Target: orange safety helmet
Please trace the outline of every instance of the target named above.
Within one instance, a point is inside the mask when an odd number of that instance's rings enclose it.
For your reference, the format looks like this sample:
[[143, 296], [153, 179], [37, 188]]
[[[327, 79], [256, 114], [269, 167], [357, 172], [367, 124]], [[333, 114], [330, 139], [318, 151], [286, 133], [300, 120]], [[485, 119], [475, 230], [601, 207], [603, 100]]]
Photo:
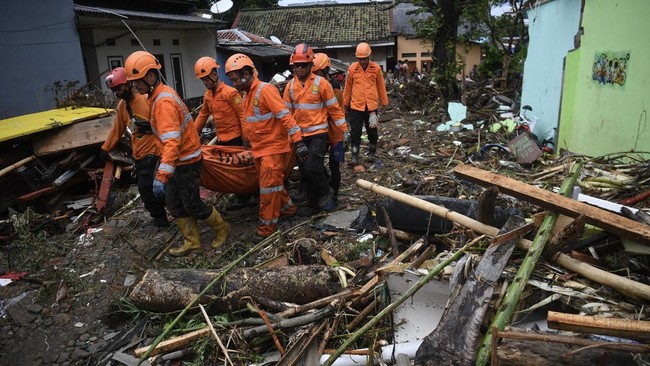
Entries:
[[326, 69], [326, 68], [330, 67], [331, 63], [330, 59], [326, 54], [322, 53], [316, 53], [314, 56], [314, 60], [313, 62], [314, 64], [312, 68], [312, 72], [313, 72]]
[[211, 73], [214, 68], [218, 69], [220, 67], [214, 58], [205, 56], [207, 57], [200, 57], [195, 64], [194, 70], [197, 77], [200, 79], [207, 76]]
[[294, 63], [304, 63], [313, 62], [314, 58], [314, 53], [312, 48], [304, 43], [302, 43], [297, 45], [294, 49], [292, 54]]
[[371, 53], [371, 48], [369, 44], [365, 42], [364, 42], [357, 44], [355, 55], [356, 58], [366, 58], [370, 57]]
[[118, 68], [113, 69], [106, 78], [105, 81], [106, 86], [110, 89], [112, 89], [120, 85], [127, 83], [127, 76], [125, 68], [121, 67], [116, 67]]
[[243, 67], [248, 66], [252, 67], [255, 71], [255, 66], [250, 58], [243, 54], [239, 53], [233, 55], [228, 58], [225, 65], [225, 70], [227, 74], [233, 71], [237, 71], [242, 69]]
[[150, 53], [145, 51], [138, 51], [131, 53], [127, 58], [125, 62], [125, 67], [128, 81], [137, 80], [143, 78], [149, 70], [154, 69], [161, 70], [161, 66], [157, 59]]

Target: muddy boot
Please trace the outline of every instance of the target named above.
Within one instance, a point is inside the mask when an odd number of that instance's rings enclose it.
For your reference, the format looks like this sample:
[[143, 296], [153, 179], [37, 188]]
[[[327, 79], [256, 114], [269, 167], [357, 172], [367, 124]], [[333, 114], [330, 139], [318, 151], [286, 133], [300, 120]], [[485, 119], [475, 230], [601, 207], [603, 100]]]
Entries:
[[352, 145], [352, 157], [351, 162], [353, 165], [357, 165], [359, 162], [359, 146]]
[[215, 238], [211, 244], [212, 248], [216, 249], [220, 247], [225, 243], [227, 236], [229, 232], [229, 226], [223, 219], [217, 210], [212, 206], [212, 212], [210, 216], [204, 222], [215, 231]]
[[197, 220], [193, 217], [186, 217], [184, 218], [177, 218], [176, 221], [177, 225], [185, 240], [182, 246], [177, 248], [172, 248], [168, 251], [169, 255], [177, 257], [186, 255], [192, 252], [201, 251], [202, 249], [199, 238], [199, 233]]
[[376, 157], [376, 144], [370, 144], [369, 147], [368, 158], [370, 161], [374, 161]]

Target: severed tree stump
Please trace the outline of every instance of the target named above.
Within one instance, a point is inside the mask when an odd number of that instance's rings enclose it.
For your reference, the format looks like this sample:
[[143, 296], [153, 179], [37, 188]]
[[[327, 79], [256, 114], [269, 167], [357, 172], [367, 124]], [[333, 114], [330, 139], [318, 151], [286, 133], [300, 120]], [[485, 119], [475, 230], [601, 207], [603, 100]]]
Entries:
[[[263, 297], [273, 300], [305, 304], [342, 291], [337, 272], [328, 266], [310, 265], [308, 266], [288, 266], [272, 268], [242, 268], [231, 271], [222, 280], [218, 281], [199, 303], [209, 306], [210, 311], [214, 313], [227, 312], [240, 309], [246, 306], [247, 297]], [[149, 269], [133, 290], [129, 296], [134, 305], [141, 309], [158, 312], [170, 312], [184, 309], [221, 271], [218, 270], [182, 269]]]

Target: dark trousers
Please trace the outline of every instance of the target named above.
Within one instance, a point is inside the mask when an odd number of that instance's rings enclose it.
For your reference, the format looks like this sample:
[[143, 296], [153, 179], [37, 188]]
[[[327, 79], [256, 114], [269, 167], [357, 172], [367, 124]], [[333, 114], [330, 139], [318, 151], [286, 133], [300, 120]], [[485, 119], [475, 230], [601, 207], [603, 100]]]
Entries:
[[201, 160], [195, 163], [184, 165], [177, 165], [173, 175], [165, 185], [166, 202], [172, 215], [177, 218], [183, 218], [191, 216], [200, 220], [205, 220], [212, 214], [212, 208], [204, 203], [200, 198], [199, 181], [201, 170]]
[[363, 131], [364, 125], [368, 136], [368, 140], [371, 145], [376, 145], [378, 140], [378, 132], [377, 128], [369, 128], [369, 118], [370, 114], [369, 111], [361, 111], [350, 109], [349, 116], [349, 120], [351, 128], [350, 138], [352, 146], [360, 147], [361, 142], [361, 138]]
[[344, 163], [344, 155], [345, 151], [344, 147], [344, 143], [341, 141], [330, 146], [330, 150], [329, 163], [330, 172], [329, 185], [333, 189], [335, 197], [340, 189], [341, 179], [341, 173], [340, 166], [343, 161]]
[[136, 183], [141, 197], [147, 210], [153, 218], [163, 218], [166, 220], [165, 199], [156, 198], [153, 192], [153, 181], [160, 159], [157, 155], [148, 155], [140, 160], [136, 160], [134, 165], [136, 177]]
[[310, 206], [314, 207], [318, 207], [319, 201], [324, 198], [329, 196], [329, 185], [324, 163], [324, 160], [327, 148], [327, 133], [323, 133], [310, 136], [303, 137], [303, 141], [309, 150], [309, 158], [303, 163], [299, 162], [299, 167], [302, 177], [302, 181], [305, 185]]

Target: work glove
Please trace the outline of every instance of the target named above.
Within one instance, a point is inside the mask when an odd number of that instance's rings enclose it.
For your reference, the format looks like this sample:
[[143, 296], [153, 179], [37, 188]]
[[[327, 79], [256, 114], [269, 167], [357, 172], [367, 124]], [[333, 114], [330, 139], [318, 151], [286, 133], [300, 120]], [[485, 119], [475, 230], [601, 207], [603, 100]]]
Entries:
[[155, 197], [160, 199], [165, 197], [165, 184], [158, 180], [154, 180], [153, 183], [153, 193]]
[[344, 151], [348, 151], [348, 150], [350, 143], [351, 140], [350, 133], [346, 131], [346, 132], [343, 133], [343, 141]]
[[369, 123], [369, 127], [372, 128], [377, 128], [378, 126], [378, 121], [379, 119], [377, 113], [373, 111], [374, 112], [370, 112]]
[[304, 142], [301, 140], [297, 142], [296, 141], [295, 147], [296, 145], [296, 154], [298, 158], [301, 162], [305, 162], [308, 159], [309, 155], [309, 151], [307, 147]]

